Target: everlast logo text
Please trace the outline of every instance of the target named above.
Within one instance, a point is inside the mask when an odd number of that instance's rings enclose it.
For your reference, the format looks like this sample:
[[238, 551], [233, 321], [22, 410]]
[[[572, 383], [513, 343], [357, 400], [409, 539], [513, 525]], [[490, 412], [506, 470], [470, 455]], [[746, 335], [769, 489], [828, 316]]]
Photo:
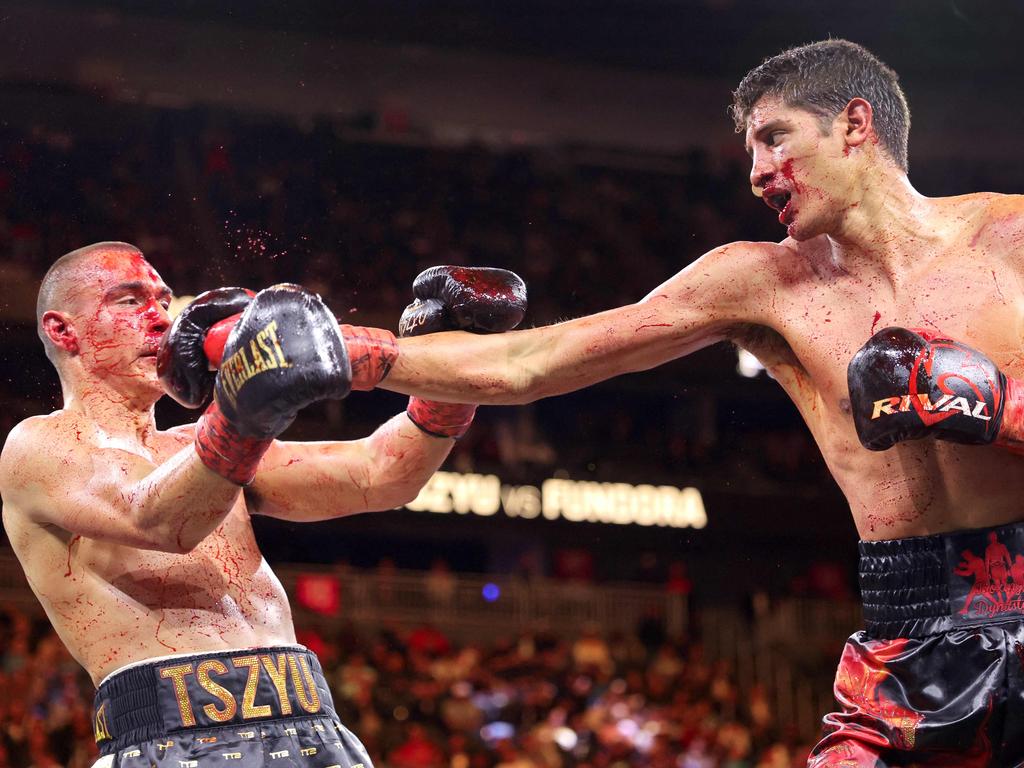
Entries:
[[892, 415], [896, 413], [907, 412], [915, 409], [911, 399], [916, 399], [920, 405], [922, 410], [929, 412], [960, 412], [964, 415], [986, 421], [991, 420], [991, 415], [986, 413], [986, 403], [982, 401], [974, 401], [973, 405], [966, 397], [945, 394], [933, 404], [927, 394], [920, 394], [912, 395], [908, 394], [901, 396], [895, 396], [874, 401], [871, 419], [877, 419], [884, 415]]
[[313, 714], [321, 711], [321, 700], [307, 655], [295, 652], [255, 654], [193, 661], [160, 667], [158, 671], [160, 679], [168, 681], [180, 718], [180, 727], [212, 726], [255, 719], [289, 716], [303, 712]]
[[291, 367], [282, 350], [276, 333], [277, 325], [276, 320], [270, 322], [256, 334], [247, 347], [242, 346], [221, 365], [220, 374], [224, 393], [234, 405], [240, 388], [250, 379], [268, 370]]

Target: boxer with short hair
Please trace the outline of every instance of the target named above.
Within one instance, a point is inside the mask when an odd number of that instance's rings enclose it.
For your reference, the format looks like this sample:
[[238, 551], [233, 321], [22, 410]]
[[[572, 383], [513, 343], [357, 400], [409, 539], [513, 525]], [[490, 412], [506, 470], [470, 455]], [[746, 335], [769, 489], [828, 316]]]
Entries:
[[[167, 312], [172, 293], [138, 249], [126, 243], [104, 242], [78, 249], [56, 260], [44, 279], [38, 296], [38, 333], [61, 379], [63, 408], [22, 422], [8, 435], [0, 461], [4, 526], [27, 577], [61, 639], [98, 685], [94, 727], [104, 765], [132, 768], [157, 764], [194, 765], [238, 759], [241, 765], [371, 766], [364, 748], [339, 722], [317, 658], [296, 643], [286, 592], [260, 553], [249, 517], [255, 513], [302, 523], [401, 506], [414, 498], [473, 418], [468, 406], [413, 404], [362, 441], [302, 443], [277, 440], [303, 406], [321, 399], [345, 397], [356, 376], [375, 381], [386, 372], [395, 343], [389, 333], [350, 328], [347, 337], [318, 297], [287, 283], [254, 293], [221, 288], [184, 310], [185, 319], [172, 325]], [[158, 374], [158, 357], [193, 406], [214, 395], [200, 422], [164, 431], [156, 427], [153, 407], [165, 391]], [[523, 305], [484, 295], [476, 297], [484, 330], [508, 330], [522, 318]], [[210, 324], [241, 313], [224, 342], [224, 361], [215, 375], [201, 349]]]
[[[796, 404], [849, 503], [860, 536], [862, 585], [867, 629], [850, 638], [835, 684], [842, 710], [826, 717], [824, 738], [811, 756], [812, 765], [1012, 765], [1024, 762], [1024, 673], [1019, 660], [1024, 637], [1018, 587], [1001, 557], [996, 577], [1006, 583], [986, 600], [973, 600], [970, 572], [962, 567], [966, 551], [987, 562], [992, 535], [1012, 560], [1024, 551], [1024, 465], [1017, 454], [1024, 430], [1016, 377], [1024, 377], [1024, 197], [983, 193], [936, 199], [918, 194], [906, 176], [909, 112], [895, 73], [864, 48], [844, 40], [828, 40], [785, 51], [750, 71], [734, 93], [733, 115], [752, 160], [750, 184], [787, 230], [782, 242], [736, 242], [714, 248], [635, 304], [546, 327], [484, 337], [448, 334], [399, 341], [400, 353], [382, 387], [441, 400], [514, 404], [568, 392], [620, 374], [644, 370], [726, 339], [752, 351]], [[888, 326], [890, 334], [848, 366], [869, 337]]]

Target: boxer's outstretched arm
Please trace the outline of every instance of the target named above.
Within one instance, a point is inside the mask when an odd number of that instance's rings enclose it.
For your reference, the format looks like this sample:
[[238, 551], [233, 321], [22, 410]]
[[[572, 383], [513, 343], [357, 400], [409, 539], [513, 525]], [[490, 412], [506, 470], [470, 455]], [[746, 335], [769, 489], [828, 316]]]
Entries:
[[455, 440], [430, 436], [414, 425], [404, 413], [391, 418], [366, 439], [341, 442], [294, 442], [276, 441], [262, 459], [253, 482], [244, 492], [251, 513], [298, 521], [312, 522], [362, 512], [392, 509], [410, 502], [445, 459]]
[[763, 256], [757, 244], [734, 243], [709, 252], [635, 304], [545, 327], [486, 336], [458, 332], [399, 339], [399, 358], [379, 387], [441, 401], [493, 404], [517, 404], [572, 391], [621, 374], [648, 369], [729, 337], [731, 328], [738, 322], [764, 322], [764, 312], [757, 299], [763, 280], [755, 265]]
[[222, 522], [235, 504], [240, 488], [206, 468], [189, 442], [169, 459], [156, 467], [141, 456], [124, 450], [98, 447], [43, 417], [24, 421], [10, 433], [0, 458], [0, 493], [3, 497], [5, 522], [12, 516], [20, 516], [40, 526], [55, 526], [73, 535], [135, 547], [176, 553], [189, 552]]

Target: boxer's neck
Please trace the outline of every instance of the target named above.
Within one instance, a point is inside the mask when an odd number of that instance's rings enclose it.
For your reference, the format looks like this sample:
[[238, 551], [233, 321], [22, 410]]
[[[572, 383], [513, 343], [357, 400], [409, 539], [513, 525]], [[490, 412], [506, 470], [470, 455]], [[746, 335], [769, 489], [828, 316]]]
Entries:
[[936, 220], [934, 202], [916, 191], [904, 173], [881, 165], [875, 167], [879, 177], [863, 187], [849, 205], [834, 232], [828, 234], [836, 259], [849, 270], [880, 272], [893, 286], [899, 282], [899, 277], [921, 266], [922, 255], [928, 252], [928, 244], [944, 238], [944, 230]]
[[64, 411], [76, 411], [96, 427], [101, 434], [112, 440], [142, 446], [156, 433], [154, 406], [156, 398], [151, 392], [124, 392], [99, 382], [92, 381], [87, 387], [64, 387]]

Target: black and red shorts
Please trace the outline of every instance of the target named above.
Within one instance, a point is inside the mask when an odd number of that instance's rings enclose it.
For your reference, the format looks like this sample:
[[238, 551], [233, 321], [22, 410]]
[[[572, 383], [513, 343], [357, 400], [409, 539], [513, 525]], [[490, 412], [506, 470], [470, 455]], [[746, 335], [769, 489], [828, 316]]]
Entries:
[[95, 736], [102, 755], [95, 768], [150, 768], [154, 765], [193, 768], [211, 765], [286, 768], [373, 768], [362, 743], [341, 724], [333, 708], [331, 695], [316, 656], [301, 646], [283, 646], [160, 658], [121, 669], [104, 680], [97, 691], [94, 707]]
[[860, 578], [866, 629], [848, 639], [836, 675], [835, 694], [841, 710], [824, 717], [824, 737], [812, 752], [808, 766], [957, 766], [1024, 766], [1024, 523], [1001, 527], [887, 541], [860, 542]]

